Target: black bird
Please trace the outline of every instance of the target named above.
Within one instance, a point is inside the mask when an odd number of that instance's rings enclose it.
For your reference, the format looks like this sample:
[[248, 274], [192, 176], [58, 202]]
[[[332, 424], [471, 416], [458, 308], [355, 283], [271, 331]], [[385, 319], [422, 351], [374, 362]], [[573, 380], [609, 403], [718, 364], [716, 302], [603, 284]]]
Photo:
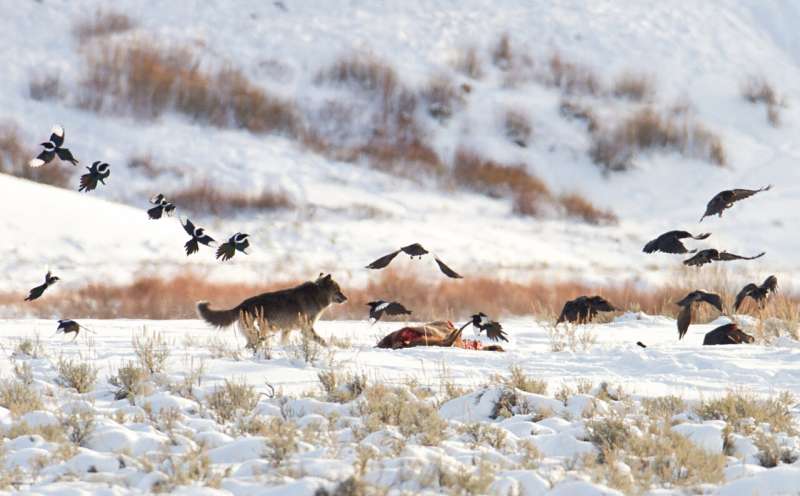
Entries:
[[382, 300], [377, 300], [366, 303], [370, 307], [369, 318], [373, 320], [374, 323], [381, 319], [384, 314], [392, 316], [401, 315], [410, 315], [412, 312], [404, 307], [402, 304], [393, 301], [389, 302]]
[[482, 312], [477, 313], [479, 314], [474, 314], [469, 321], [462, 326], [459, 331], [463, 330], [467, 326], [471, 323], [478, 334], [482, 331], [485, 331], [488, 338], [494, 341], [502, 340], [508, 342], [505, 331], [502, 330], [502, 325], [498, 322], [490, 320], [488, 316]]
[[760, 192], [769, 190], [771, 185], [756, 190], [742, 189], [725, 190], [716, 195], [708, 202], [706, 210], [699, 222], [701, 222], [705, 217], [710, 216], [717, 215], [721, 217], [724, 210], [731, 207], [733, 203], [754, 195]]
[[638, 341], [637, 340], [636, 345], [642, 348], [647, 348], [647, 346], [640, 341]]
[[599, 311], [605, 312], [618, 310], [613, 305], [603, 298], [599, 296], [581, 296], [577, 298], [566, 302], [557, 320], [556, 325], [565, 321], [572, 323], [576, 322], [580, 324], [589, 322], [594, 318]]
[[197, 227], [187, 218], [185, 222], [181, 222], [184, 229], [192, 238], [184, 244], [187, 256], [195, 253], [199, 251], [199, 243], [209, 247], [211, 243], [215, 243], [215, 240], [205, 233], [205, 230], [201, 227]]
[[754, 343], [754, 337], [743, 332], [735, 323], [730, 323], [719, 327], [707, 333], [704, 338], [703, 345], [723, 345], [747, 343]]
[[711, 233], [703, 233], [694, 237], [690, 232], [674, 230], [665, 233], [650, 241], [643, 247], [643, 252], [647, 253], [660, 252], [675, 254], [694, 253], [698, 250], [688, 251], [680, 240], [685, 238], [689, 238], [697, 240], [703, 240], [709, 237]]
[[35, 287], [30, 290], [28, 295], [23, 301], [32, 301], [37, 299], [42, 296], [42, 295], [47, 288], [55, 283], [60, 280], [60, 278], [52, 275], [49, 270], [46, 275], [44, 284]]
[[47, 141], [40, 144], [44, 149], [37, 157], [29, 161], [29, 166], [35, 168], [40, 167], [50, 162], [56, 155], [62, 161], [70, 162], [74, 165], [78, 165], [78, 160], [74, 158], [69, 149], [62, 147], [65, 135], [64, 128], [59, 125], [53, 127], [48, 143]]
[[684, 265], [701, 267], [703, 265], [717, 261], [746, 260], [751, 260], [759, 258], [766, 254], [762, 252], [757, 255], [751, 257], [741, 256], [723, 251], [721, 252], [715, 249], [705, 249], [700, 251], [690, 258], [683, 261]]
[[71, 333], [75, 334], [73, 341], [77, 338], [80, 330], [82, 326], [73, 320], [67, 319], [58, 320], [58, 326], [56, 332], [56, 334], [63, 332], [65, 335]]
[[108, 163], [97, 161], [95, 161], [91, 167], [87, 167], [88, 173], [81, 176], [80, 179], [79, 191], [91, 191], [97, 188], [98, 181], [104, 185], [105, 185], [104, 180], [110, 176], [110, 167]]
[[[408, 254], [412, 259], [417, 258], [419, 259], [430, 252], [423, 247], [418, 242], [405, 246], [393, 252], [379, 258], [365, 267], [369, 269], [380, 269], [384, 268], [390, 264], [398, 254], [402, 252]], [[444, 263], [438, 256], [434, 255], [434, 259], [441, 272], [451, 278], [463, 278], [457, 273]]]
[[753, 283], [746, 284], [738, 294], [735, 300], [734, 310], [738, 311], [745, 298], [749, 296], [757, 303], [759, 308], [763, 308], [766, 303], [769, 296], [776, 291], [778, 282], [776, 277], [771, 275], [759, 286]]
[[247, 254], [246, 250], [249, 246], [248, 238], [250, 234], [236, 233], [228, 239], [229, 240], [219, 246], [216, 252], [216, 258], [226, 261], [234, 257], [235, 253], [237, 250], [245, 254]]
[[170, 217], [176, 208], [174, 204], [168, 201], [164, 195], [159, 193], [150, 198], [149, 202], [157, 206], [150, 208], [147, 212], [150, 219], [155, 220], [160, 219], [164, 213], [165, 214]]
[[707, 292], [700, 290], [696, 290], [691, 292], [675, 304], [682, 307], [676, 319], [677, 327], [680, 341], [684, 337], [692, 320], [693, 314], [693, 307], [694, 303], [703, 302], [710, 304], [721, 312], [723, 312], [723, 305], [721, 297], [716, 294]]

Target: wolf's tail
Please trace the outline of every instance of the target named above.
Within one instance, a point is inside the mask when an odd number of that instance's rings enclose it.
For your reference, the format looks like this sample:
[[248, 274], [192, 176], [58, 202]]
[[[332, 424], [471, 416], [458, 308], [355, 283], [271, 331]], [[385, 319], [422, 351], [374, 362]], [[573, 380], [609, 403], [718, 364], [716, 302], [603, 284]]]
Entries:
[[209, 308], [209, 304], [207, 301], [197, 302], [197, 311], [199, 316], [208, 323], [219, 328], [227, 327], [237, 321], [240, 315], [238, 307], [227, 310], [213, 310]]

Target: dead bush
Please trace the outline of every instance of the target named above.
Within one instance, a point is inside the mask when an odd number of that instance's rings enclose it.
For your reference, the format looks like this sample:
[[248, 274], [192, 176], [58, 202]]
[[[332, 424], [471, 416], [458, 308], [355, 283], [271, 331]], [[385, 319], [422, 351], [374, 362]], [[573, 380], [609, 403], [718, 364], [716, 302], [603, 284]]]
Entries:
[[613, 212], [595, 207], [589, 200], [577, 193], [567, 193], [561, 195], [558, 200], [561, 206], [565, 209], [567, 216], [584, 221], [589, 224], [596, 225], [604, 225], [615, 224], [618, 222], [618, 218]]
[[58, 163], [52, 163], [42, 167], [34, 168], [28, 166], [28, 162], [35, 157], [38, 152], [23, 145], [24, 141], [21, 137], [18, 128], [14, 123], [8, 121], [0, 123], [0, 172], [25, 179], [58, 187], [68, 187], [68, 183], [72, 170]]
[[523, 148], [527, 147], [533, 132], [532, 126], [527, 115], [517, 110], [510, 109], [505, 114], [503, 123], [505, 136], [512, 142], [518, 146]]
[[265, 450], [263, 455], [273, 466], [278, 467], [282, 465], [290, 456], [298, 450], [299, 444], [299, 436], [298, 429], [295, 423], [278, 417], [271, 417], [257, 433], [265, 437]]
[[592, 141], [590, 149], [590, 155], [593, 161], [608, 171], [622, 171], [630, 169], [633, 165], [633, 158], [640, 152], [662, 150], [677, 152], [686, 157], [702, 159], [720, 166], [726, 165], [726, 157], [720, 138], [702, 126], [686, 117], [662, 116], [651, 108], [644, 108], [625, 119], [617, 126], [609, 130], [601, 129], [591, 135]]
[[774, 432], [783, 432], [793, 435], [798, 433], [791, 411], [794, 401], [793, 396], [788, 392], [783, 392], [774, 397], [763, 399], [750, 392], [741, 390], [739, 391], [729, 391], [725, 396], [714, 399], [701, 401], [700, 405], [695, 408], [696, 413], [704, 419], [711, 419], [724, 420], [736, 432], [744, 434], [751, 434], [757, 425], [763, 423], [768, 423]]
[[195, 53], [187, 48], [168, 48], [144, 41], [130, 43], [102, 45], [86, 52], [86, 73], [82, 83], [81, 106], [89, 110], [131, 113], [139, 118], [152, 119], [169, 110], [174, 110], [196, 121], [224, 128], [242, 128], [257, 133], [279, 133], [295, 136], [300, 128], [299, 116], [293, 104], [270, 95], [266, 91], [250, 82], [239, 70], [227, 67], [215, 71], [203, 70]]
[[421, 100], [425, 103], [428, 113], [434, 118], [441, 122], [445, 122], [451, 118], [453, 114], [463, 106], [465, 99], [463, 89], [456, 86], [450, 77], [444, 74], [440, 74], [432, 78], [428, 83], [426, 87], [421, 90], [420, 95]]
[[492, 63], [501, 70], [507, 70], [511, 68], [513, 61], [513, 51], [511, 45], [510, 37], [508, 33], [504, 33], [499, 39], [491, 51], [491, 55]]
[[656, 92], [654, 83], [651, 77], [642, 74], [638, 74], [630, 72], [625, 72], [616, 79], [611, 93], [618, 98], [624, 98], [633, 101], [638, 102], [650, 100], [654, 97]]
[[438, 445], [444, 437], [444, 431], [447, 425], [445, 421], [438, 415], [438, 411], [431, 403], [420, 400], [405, 388], [394, 388], [379, 384], [365, 388], [361, 399], [355, 408], [357, 413], [364, 418], [365, 426], [370, 433], [383, 429], [387, 425], [396, 426], [404, 437], [416, 436], [419, 443], [428, 446]]
[[166, 371], [167, 361], [171, 353], [171, 345], [161, 333], [155, 332], [151, 334], [144, 328], [142, 334], [133, 336], [132, 341], [133, 349], [138, 361], [139, 366], [150, 374], [162, 373]]
[[560, 115], [569, 120], [578, 120], [586, 123], [588, 131], [592, 133], [599, 128], [599, 122], [596, 116], [590, 107], [578, 103], [570, 100], [562, 100], [559, 105], [559, 109]]
[[367, 379], [365, 374], [343, 373], [333, 369], [325, 371], [318, 372], [318, 378], [323, 390], [325, 394], [325, 401], [340, 403], [346, 403], [353, 400], [362, 394], [367, 385]]
[[545, 183], [527, 171], [524, 165], [504, 165], [481, 157], [475, 153], [460, 148], [456, 153], [452, 175], [455, 182], [460, 186], [484, 193], [495, 198], [511, 196], [513, 211], [521, 215], [538, 216], [543, 214], [544, 209], [552, 200], [552, 195]]
[[293, 203], [286, 193], [280, 190], [274, 191], [263, 190], [257, 193], [248, 193], [219, 190], [211, 181], [206, 180], [188, 188], [177, 192], [169, 196], [180, 207], [190, 212], [220, 215], [240, 212], [244, 210], [267, 211], [292, 208]]
[[27, 385], [20, 381], [16, 380], [5, 379], [0, 382], [0, 406], [8, 409], [15, 418], [34, 410], [41, 410], [44, 405], [38, 390]]
[[94, 387], [97, 376], [97, 369], [90, 364], [85, 362], [80, 359], [67, 359], [62, 356], [58, 359], [57, 366], [58, 376], [56, 379], [56, 383], [64, 387], [73, 388], [79, 393], [86, 393], [91, 391]]
[[127, 31], [135, 27], [135, 23], [130, 17], [125, 14], [108, 10], [102, 10], [98, 9], [91, 18], [85, 18], [74, 24], [73, 29], [73, 34], [81, 44], [85, 43], [93, 38], [107, 36], [113, 34]]
[[216, 386], [214, 389], [206, 398], [208, 406], [214, 413], [218, 422], [222, 424], [232, 421], [243, 415], [249, 415], [255, 408], [258, 402], [258, 396], [253, 386], [245, 383], [226, 380], [222, 386]]
[[780, 463], [793, 464], [797, 461], [798, 455], [789, 448], [785, 446], [781, 446], [774, 435], [759, 431], [755, 433], [754, 443], [759, 451], [757, 456], [760, 465], [766, 468], [772, 468], [776, 466]]
[[545, 83], [558, 88], [564, 93], [568, 95], [590, 95], [595, 96], [599, 95], [604, 91], [601, 82], [592, 69], [584, 65], [566, 60], [562, 56], [559, 52], [554, 52], [548, 60], [548, 73], [544, 79]]
[[484, 73], [481, 60], [478, 51], [475, 47], [467, 47], [460, 52], [455, 62], [455, 68], [456, 70], [473, 79], [481, 79]]
[[52, 74], [34, 75], [29, 81], [29, 97], [34, 100], [38, 101], [55, 100], [63, 98], [65, 92], [61, 85], [60, 76]]
[[547, 383], [545, 380], [533, 378], [526, 375], [522, 368], [518, 365], [512, 365], [509, 369], [510, 375], [507, 377], [496, 375], [492, 377], [491, 381], [493, 383], [535, 394], [545, 395], [547, 392]]
[[133, 362], [127, 362], [120, 367], [114, 376], [109, 377], [108, 382], [113, 386], [117, 388], [115, 395], [115, 400], [128, 399], [132, 401], [135, 396], [142, 393], [142, 385], [150, 376], [149, 371]]
[[780, 97], [775, 89], [764, 77], [755, 76], [751, 76], [742, 84], [741, 93], [743, 98], [749, 102], [755, 104], [763, 104], [766, 109], [768, 122], [774, 127], [779, 127], [781, 123], [780, 108], [785, 105], [784, 99]]

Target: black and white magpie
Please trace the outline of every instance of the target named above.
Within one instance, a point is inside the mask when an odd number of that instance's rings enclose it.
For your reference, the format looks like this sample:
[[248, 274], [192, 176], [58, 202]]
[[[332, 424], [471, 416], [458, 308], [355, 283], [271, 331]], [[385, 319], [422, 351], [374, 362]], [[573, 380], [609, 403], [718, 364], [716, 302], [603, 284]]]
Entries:
[[149, 202], [157, 206], [150, 208], [147, 212], [150, 219], [155, 220], [160, 219], [164, 213], [165, 214], [170, 217], [176, 208], [174, 204], [168, 201], [164, 195], [159, 193], [150, 198]]
[[108, 163], [97, 161], [95, 161], [91, 167], [87, 167], [88, 173], [81, 176], [80, 179], [79, 191], [85, 191], [87, 192], [96, 189], [98, 181], [104, 185], [105, 185], [104, 180], [110, 176], [110, 167]]
[[[381, 257], [370, 263], [366, 268], [371, 269], [381, 269], [387, 267], [394, 259], [401, 252], [408, 254], [412, 259], [416, 258], [420, 258], [430, 252], [424, 248], [420, 243], [413, 243]], [[434, 259], [438, 266], [441, 272], [451, 278], [463, 278], [457, 273], [444, 263], [438, 256], [434, 255]]]
[[47, 288], [55, 283], [60, 280], [60, 278], [52, 275], [49, 270], [46, 275], [44, 284], [35, 287], [30, 290], [28, 295], [23, 301], [32, 301], [37, 299], [42, 296], [42, 295]]
[[248, 241], [249, 234], [237, 233], [232, 236], [224, 243], [219, 246], [216, 252], [216, 258], [222, 260], [223, 262], [233, 258], [237, 250], [247, 255], [246, 249], [249, 247], [249, 239]]
[[89, 329], [73, 320], [69, 319], [62, 319], [58, 321], [58, 326], [55, 334], [63, 333], [65, 335], [70, 333], [74, 333], [73, 341], [77, 338], [81, 329], [84, 329], [90, 332], [94, 332]]
[[44, 149], [37, 157], [29, 161], [29, 166], [34, 168], [43, 166], [51, 161], [56, 155], [62, 161], [70, 162], [77, 166], [78, 160], [74, 158], [69, 149], [63, 147], [65, 134], [64, 129], [60, 124], [53, 127], [48, 143], [47, 141], [40, 144]]
[[366, 303], [370, 308], [369, 317], [374, 323], [381, 319], [384, 314], [392, 316], [399, 315], [410, 315], [412, 312], [404, 307], [402, 304], [393, 301], [389, 302], [382, 300], [377, 300]]
[[471, 320], [464, 324], [461, 328], [462, 330], [471, 323], [477, 334], [480, 334], [481, 331], [485, 331], [488, 338], [494, 341], [502, 340], [508, 342], [505, 331], [503, 331], [502, 326], [499, 322], [493, 321], [483, 312], [479, 312], [478, 314], [474, 314], [471, 318]]
[[182, 224], [185, 231], [191, 236], [190, 240], [186, 242], [185, 247], [187, 256], [195, 253], [199, 251], [199, 244], [210, 246], [211, 243], [215, 243], [215, 240], [205, 233], [204, 227], [197, 227], [187, 218]]

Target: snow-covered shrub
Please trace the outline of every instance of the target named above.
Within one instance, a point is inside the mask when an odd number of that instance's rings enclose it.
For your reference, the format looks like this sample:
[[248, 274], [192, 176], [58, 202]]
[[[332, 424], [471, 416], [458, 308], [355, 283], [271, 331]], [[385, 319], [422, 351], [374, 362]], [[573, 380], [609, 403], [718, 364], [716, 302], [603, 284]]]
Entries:
[[531, 377], [525, 374], [524, 370], [518, 365], [514, 364], [509, 367], [510, 375], [506, 377], [498, 375], [493, 375], [490, 379], [492, 384], [497, 384], [516, 389], [530, 393], [545, 395], [548, 387], [546, 380]]
[[751, 434], [760, 423], [769, 423], [774, 432], [784, 432], [792, 434], [798, 433], [798, 428], [792, 416], [791, 410], [795, 401], [791, 393], [784, 391], [776, 396], [764, 399], [744, 390], [727, 391], [723, 397], [701, 401], [694, 411], [703, 419], [724, 420], [736, 433]]
[[615, 81], [612, 90], [612, 94], [618, 98], [624, 98], [633, 101], [638, 102], [651, 100], [655, 95], [656, 91], [654, 83], [652, 79], [646, 75], [629, 72], [623, 72]]
[[171, 353], [171, 345], [161, 333], [155, 332], [150, 334], [145, 327], [141, 335], [137, 335], [133, 336], [132, 341], [133, 348], [140, 366], [149, 373], [152, 374], [165, 372], [167, 361]]
[[404, 437], [415, 436], [420, 444], [431, 446], [439, 445], [444, 436], [444, 431], [447, 425], [430, 402], [420, 400], [405, 388], [387, 386], [380, 384], [367, 387], [355, 407], [356, 413], [364, 418], [364, 425], [370, 433], [383, 429], [388, 425], [395, 426]]
[[72, 30], [79, 43], [83, 44], [92, 39], [98, 37], [103, 37], [127, 31], [136, 27], [136, 22], [127, 15], [123, 13], [110, 10], [105, 10], [97, 9], [92, 17], [84, 18], [74, 24]]
[[148, 379], [150, 375], [149, 371], [134, 362], [130, 361], [125, 363], [118, 369], [116, 374], [108, 378], [108, 382], [118, 390], [115, 393], [115, 400], [128, 399], [132, 402], [134, 397], [142, 392], [142, 384]]
[[785, 105], [784, 99], [780, 97], [772, 84], [764, 76], [750, 76], [742, 83], [741, 90], [742, 97], [749, 102], [755, 104], [762, 104], [766, 107], [767, 113], [767, 121], [774, 127], [779, 127], [781, 123], [780, 108]]
[[481, 79], [484, 74], [483, 63], [476, 47], [471, 46], [462, 49], [454, 62], [454, 66], [457, 71], [473, 79]]
[[510, 109], [505, 112], [503, 120], [504, 132], [505, 136], [512, 142], [518, 146], [526, 148], [532, 136], [533, 130], [530, 120], [526, 114], [518, 110]]
[[231, 421], [242, 415], [248, 415], [254, 410], [258, 402], [258, 395], [252, 385], [236, 381], [226, 380], [222, 386], [216, 386], [212, 392], [205, 398], [208, 406], [215, 415], [218, 422], [222, 423], [226, 423]]
[[10, 411], [13, 417], [17, 417], [34, 410], [39, 410], [43, 408], [43, 403], [42, 398], [37, 388], [29, 386], [17, 380], [5, 379], [0, 382], [0, 405]]
[[435, 75], [420, 92], [420, 97], [426, 106], [428, 113], [434, 118], [441, 122], [446, 122], [457, 111], [464, 105], [465, 95], [464, 86], [456, 86], [451, 77], [444, 73]]
[[571, 95], [587, 95], [596, 96], [601, 95], [604, 91], [602, 83], [592, 68], [582, 64], [566, 60], [563, 57], [559, 52], [554, 52], [549, 58], [547, 67], [548, 71], [542, 80], [545, 84], [559, 88], [564, 94]]
[[64, 358], [63, 356], [58, 358], [57, 367], [58, 375], [56, 382], [62, 386], [75, 389], [79, 393], [87, 393], [93, 389], [98, 373], [97, 369], [89, 363], [80, 359]]
[[317, 374], [321, 386], [325, 395], [326, 401], [341, 403], [346, 403], [351, 401], [361, 395], [367, 386], [367, 378], [365, 374], [358, 374], [350, 372], [341, 372], [333, 368], [328, 370], [322, 371]]

